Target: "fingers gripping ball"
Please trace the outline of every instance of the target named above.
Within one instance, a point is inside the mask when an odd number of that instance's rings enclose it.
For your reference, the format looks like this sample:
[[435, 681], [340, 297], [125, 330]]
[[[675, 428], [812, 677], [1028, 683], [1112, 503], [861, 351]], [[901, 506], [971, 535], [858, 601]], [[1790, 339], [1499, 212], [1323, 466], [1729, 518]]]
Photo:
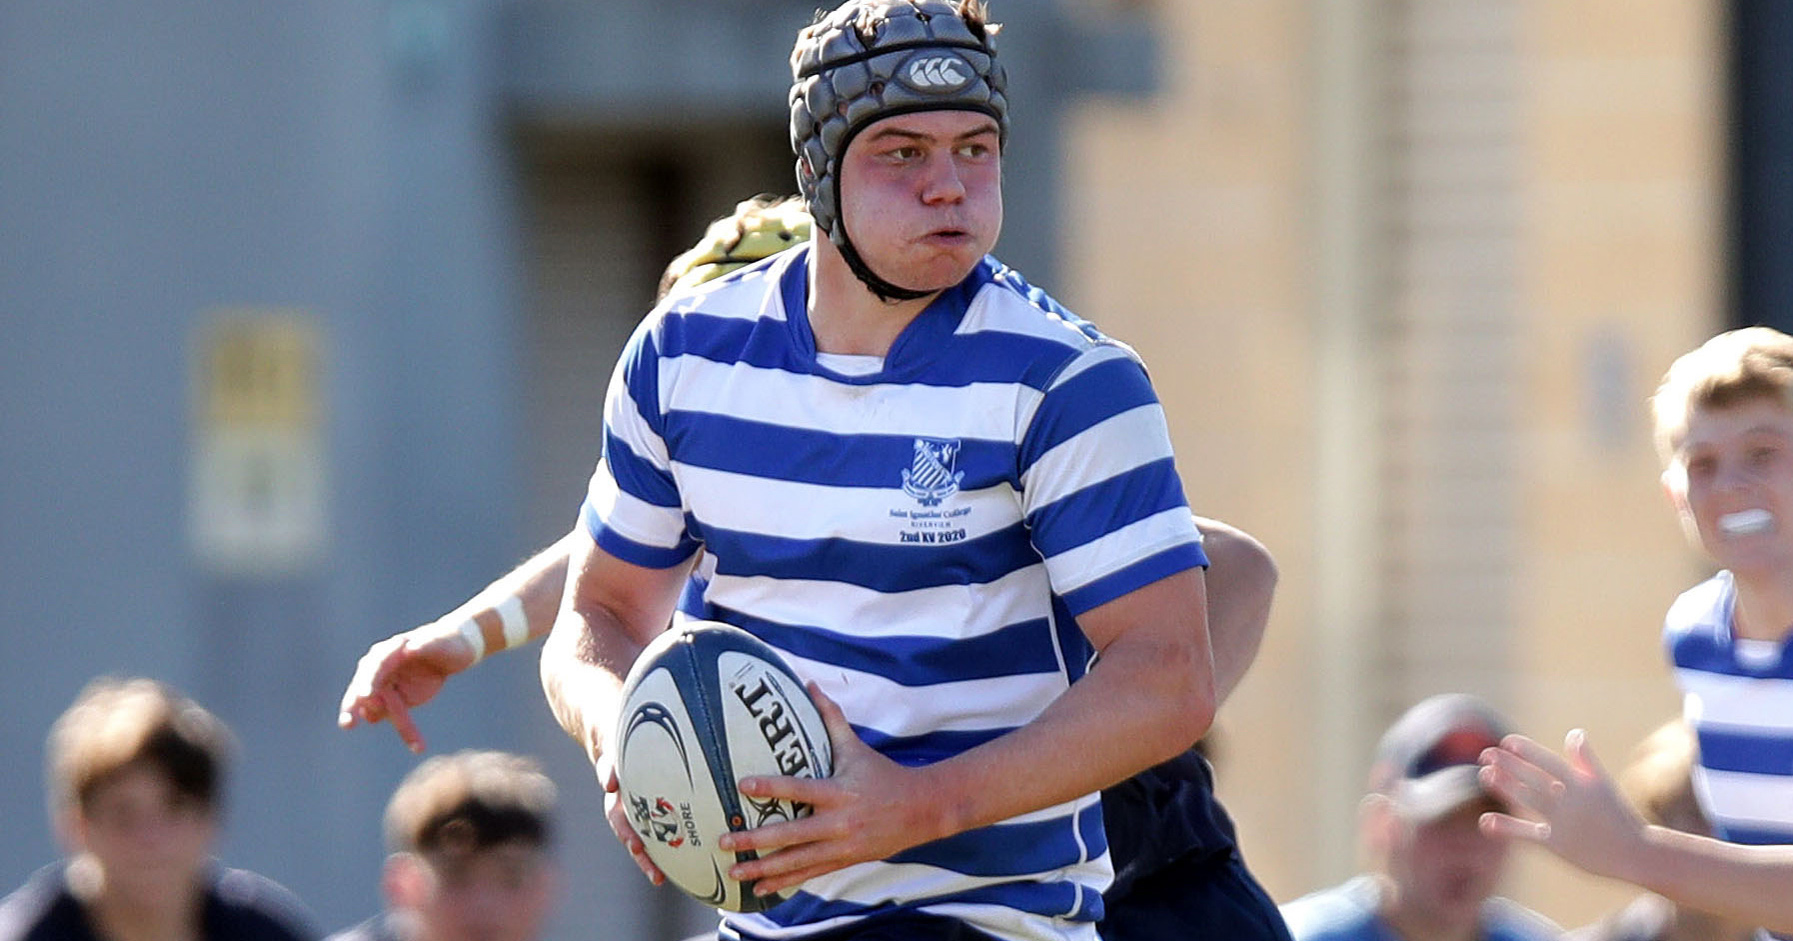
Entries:
[[749, 887], [726, 877], [727, 868], [758, 854], [720, 851], [715, 844], [720, 835], [808, 815], [808, 805], [774, 799], [752, 800], [739, 793], [738, 780], [755, 775], [826, 777], [832, 773], [832, 755], [824, 722], [800, 680], [776, 651], [745, 631], [716, 622], [696, 621], [662, 634], [644, 650], [625, 681], [618, 731], [616, 769], [621, 798], [650, 858], [674, 885], [701, 901], [732, 911], [760, 911], [783, 899], [753, 896]]

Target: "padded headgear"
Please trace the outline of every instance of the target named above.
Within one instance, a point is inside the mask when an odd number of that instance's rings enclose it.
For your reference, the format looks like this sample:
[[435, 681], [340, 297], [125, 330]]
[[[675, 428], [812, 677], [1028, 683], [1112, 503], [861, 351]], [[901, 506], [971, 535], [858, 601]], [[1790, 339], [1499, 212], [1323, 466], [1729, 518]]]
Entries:
[[966, 110], [986, 113], [996, 121], [1002, 142], [1006, 143], [1008, 128], [1005, 72], [994, 56], [995, 24], [969, 23], [960, 11], [960, 4], [946, 0], [850, 0], [801, 32], [791, 55], [794, 80], [790, 93], [792, 143], [799, 187], [819, 230], [827, 234], [862, 281], [883, 298], [910, 299], [926, 294], [892, 285], [870, 272], [851, 245], [840, 216], [840, 160], [855, 136], [874, 122], [893, 115], [932, 110]]

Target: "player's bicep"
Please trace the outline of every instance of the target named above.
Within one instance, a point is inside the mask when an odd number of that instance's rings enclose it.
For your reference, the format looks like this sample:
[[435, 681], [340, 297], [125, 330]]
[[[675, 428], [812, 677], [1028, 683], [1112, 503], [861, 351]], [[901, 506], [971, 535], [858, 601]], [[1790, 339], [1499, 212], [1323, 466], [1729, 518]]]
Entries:
[[1171, 649], [1208, 657], [1205, 572], [1200, 568], [1190, 568], [1157, 580], [1112, 599], [1078, 615], [1077, 622], [1092, 646], [1101, 654], [1122, 637], [1131, 638], [1132, 642], [1163, 643]]
[[635, 645], [643, 645], [667, 627], [695, 555], [671, 566], [651, 567], [629, 562], [603, 549], [582, 529], [570, 539], [569, 574], [559, 622], [571, 622], [573, 626], [588, 625], [590, 629], [614, 628]]

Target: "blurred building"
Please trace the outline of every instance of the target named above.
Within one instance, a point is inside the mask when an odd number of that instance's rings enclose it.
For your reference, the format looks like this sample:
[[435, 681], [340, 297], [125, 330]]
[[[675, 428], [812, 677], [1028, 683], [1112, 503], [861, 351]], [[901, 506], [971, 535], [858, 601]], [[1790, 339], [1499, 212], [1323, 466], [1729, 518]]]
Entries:
[[[256, 5], [150, 0], [125, 7], [0, 5], [0, 615], [15, 655], [0, 660], [0, 805], [9, 886], [56, 853], [40, 801], [43, 731], [95, 673], [149, 673], [217, 708], [242, 736], [225, 857], [282, 879], [337, 928], [377, 908], [378, 811], [412, 759], [386, 730], [335, 731], [336, 698], [366, 643], [439, 613], [571, 525], [596, 450], [599, 404], [617, 348], [649, 302], [660, 265], [742, 196], [794, 188], [784, 128], [788, 46], [815, 0], [399, 0]], [[1643, 403], [1672, 357], [1728, 322], [1787, 318], [1790, 20], [1771, 0], [1192, 0], [995, 0], [1014, 86], [1004, 258], [1144, 354], [1167, 403], [1193, 505], [1260, 534], [1282, 562], [1282, 588], [1261, 664], [1220, 717], [1221, 792], [1238, 818], [1248, 858], [1279, 899], [1334, 881], [1353, 868], [1355, 807], [1375, 736], [1411, 700], [1447, 688], [1485, 694], [1546, 741], [1579, 723], [1616, 755], [1676, 708], [1656, 634], [1666, 604], [1702, 573], [1659, 493]], [[531, 655], [483, 665], [419, 716], [433, 748], [500, 746], [542, 755], [563, 787], [570, 891], [554, 937], [677, 938], [705, 918], [676, 895], [646, 890], [605, 830], [590, 770], [544, 709]], [[1567, 924], [1587, 920], [1624, 894], [1532, 859], [1511, 893]]]

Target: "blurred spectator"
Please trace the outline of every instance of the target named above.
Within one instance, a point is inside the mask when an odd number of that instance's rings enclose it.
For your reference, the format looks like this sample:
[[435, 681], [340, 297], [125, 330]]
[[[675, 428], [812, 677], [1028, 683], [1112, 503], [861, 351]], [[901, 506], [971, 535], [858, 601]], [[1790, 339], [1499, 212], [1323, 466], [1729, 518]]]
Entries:
[[54, 724], [49, 736], [47, 774], [52, 821], [70, 856], [39, 871], [25, 885], [0, 902], [0, 941], [313, 941], [317, 935], [296, 896], [257, 873], [219, 867], [211, 857], [219, 832], [225, 769], [231, 739], [227, 726], [201, 706], [152, 679], [104, 679], [92, 682]]
[[402, 781], [388, 804], [384, 825], [390, 854], [383, 870], [382, 887], [388, 911], [331, 937], [330, 941], [535, 941], [540, 935], [556, 895], [558, 876], [550, 855], [556, 788], [531, 759], [495, 751], [463, 751], [425, 760]]
[[1503, 806], [1479, 785], [1477, 760], [1484, 749], [1496, 746], [1509, 729], [1507, 721], [1480, 699], [1459, 693], [1430, 697], [1411, 708], [1384, 734], [1371, 772], [1370, 792], [1361, 805], [1361, 831], [1372, 869], [1339, 886], [1305, 896], [1281, 907], [1295, 941], [1533, 941], [1560, 936], [1560, 929], [1545, 918], [1494, 893], [1507, 868], [1507, 844], [1484, 836], [1477, 827], [1481, 813]]

